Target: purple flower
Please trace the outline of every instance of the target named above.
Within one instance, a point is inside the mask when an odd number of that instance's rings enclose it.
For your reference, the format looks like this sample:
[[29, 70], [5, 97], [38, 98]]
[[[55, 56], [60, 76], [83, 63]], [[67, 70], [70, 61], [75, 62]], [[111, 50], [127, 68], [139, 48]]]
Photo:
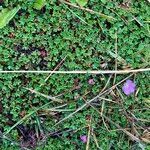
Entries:
[[84, 143], [88, 142], [87, 141], [87, 136], [86, 135], [82, 135], [81, 137], [80, 135], [80, 140]]
[[45, 49], [41, 49], [40, 51], [40, 55], [42, 58], [47, 57], [47, 51]]
[[94, 85], [95, 83], [94, 79], [89, 79], [88, 82], [90, 85]]
[[124, 84], [122, 88], [123, 92], [127, 95], [129, 95], [135, 92], [136, 88], [136, 86], [134, 82], [130, 80], [127, 80]]

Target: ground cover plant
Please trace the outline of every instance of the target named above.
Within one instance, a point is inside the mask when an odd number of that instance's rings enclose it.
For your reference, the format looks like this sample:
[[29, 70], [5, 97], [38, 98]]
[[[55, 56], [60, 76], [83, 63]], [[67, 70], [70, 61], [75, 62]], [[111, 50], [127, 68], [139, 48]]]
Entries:
[[[149, 72], [118, 74], [92, 74], [88, 73], [84, 74], [56, 74], [12, 73], [4, 74], [0, 73], [0, 149], [22, 149], [77, 150], [83, 149], [95, 150], [99, 149], [106, 150], [124, 150], [128, 149], [135, 150], [146, 150], [150, 149], [150, 126], [149, 95], [150, 91], [149, 82]], [[0, 71], [5, 70], [9, 71], [18, 70], [50, 70], [59, 71], [88, 70], [129, 70], [149, 68], [150, 54], [150, 46], [149, 42], [150, 32], [149, 26], [150, 20], [150, 4], [148, 0], [117, 0], [65, 0], [26, 0], [0, 0]]]

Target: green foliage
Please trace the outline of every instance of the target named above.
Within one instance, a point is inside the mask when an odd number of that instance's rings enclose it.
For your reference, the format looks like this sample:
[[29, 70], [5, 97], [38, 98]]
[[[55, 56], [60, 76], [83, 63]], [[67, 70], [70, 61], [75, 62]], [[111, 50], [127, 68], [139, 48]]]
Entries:
[[107, 0], [101, 0], [102, 3], [106, 4]]
[[46, 0], [35, 0], [34, 4], [34, 8], [38, 10], [41, 10], [46, 4]]
[[83, 7], [84, 6], [87, 4], [88, 0], [76, 0], [76, 1], [79, 5]]
[[12, 9], [5, 8], [1, 10], [3, 11], [0, 12], [0, 29], [6, 26], [9, 22], [16, 14], [19, 10], [20, 8], [20, 6], [18, 6]]
[[[148, 67], [150, 59], [149, 50], [149, 23], [145, 22], [149, 20], [150, 12], [146, 1], [133, 1], [128, 9], [121, 5], [122, 1], [89, 0], [85, 7], [115, 18], [115, 20], [108, 20], [96, 14], [94, 14], [62, 4], [56, 0], [47, 2], [45, 7], [41, 9], [44, 5], [40, 5], [38, 12], [33, 7], [36, 1], [13, 0], [11, 1], [5, 1], [2, 5], [3, 8], [9, 8], [19, 4], [21, 8], [15, 16], [15, 20], [11, 20], [7, 26], [0, 31], [0, 70], [54, 70], [65, 56], [66, 58], [63, 63], [59, 66], [59, 70], [115, 70], [115, 60], [116, 56], [115, 52], [116, 36], [117, 34], [117, 64], [118, 69], [123, 69], [130, 68], [132, 69]], [[89, 116], [92, 116], [92, 129], [97, 139], [99, 145], [101, 149], [113, 149], [117, 150], [124, 149], [140, 149], [140, 144], [133, 141], [125, 134], [119, 130], [116, 126], [104, 119], [92, 107], [88, 106], [81, 111], [58, 126], [54, 126], [54, 124], [70, 114], [72, 112], [48, 112], [48, 109], [59, 105], [53, 103], [22, 121], [22, 118], [27, 115], [48, 103], [50, 101], [42, 96], [38, 96], [24, 88], [32, 88], [46, 95], [59, 96], [67, 106], [63, 109], [69, 109], [74, 110], [83, 105], [86, 101], [91, 99], [95, 96], [107, 85], [106, 90], [113, 85], [113, 75], [108, 84], [106, 84], [111, 75], [92, 75], [88, 74], [82, 75], [68, 75], [52, 74], [49, 79], [45, 82], [48, 74], [0, 74], [0, 130], [4, 132], [9, 131], [12, 126], [11, 121], [17, 122], [21, 121], [21, 125], [28, 126], [36, 128], [36, 135], [41, 139], [39, 132], [43, 131], [42, 135], [48, 133], [48, 138], [38, 142], [37, 149], [48, 149], [57, 150], [66, 149], [70, 150], [79, 149], [85, 149], [86, 145], [80, 141], [80, 135], [87, 135], [88, 131], [87, 125]], [[103, 96], [113, 102], [106, 101], [104, 102], [97, 100], [91, 104], [101, 111], [104, 105], [103, 114], [122, 127], [130, 130], [132, 124], [128, 120], [134, 120], [133, 124], [138, 127], [148, 127], [149, 112], [147, 107], [149, 96], [149, 73], [139, 73], [130, 79], [135, 80], [137, 87], [137, 93], [128, 97], [122, 93], [122, 84], [117, 86], [123, 96], [123, 105], [130, 118], [127, 119], [123, 113], [122, 107], [117, 103], [120, 98], [116, 89], [110, 93]], [[22, 139], [15, 127], [7, 136], [14, 141], [20, 143]], [[12, 149], [12, 143], [7, 139], [0, 140], [0, 149]], [[93, 135], [90, 136], [90, 149], [96, 150], [97, 148]], [[128, 75], [116, 75], [116, 83], [124, 79]], [[50, 134], [61, 130], [63, 132], [57, 137]], [[96, 83], [93, 85], [89, 85], [88, 80], [92, 78]], [[138, 128], [137, 131], [141, 136], [145, 133]], [[14, 144], [13, 149], [20, 149], [20, 146]], [[110, 132], [108, 132], [103, 121], [105, 122]], [[145, 149], [149, 149], [145, 142]], [[66, 131], [66, 129], [74, 131], [72, 132]], [[136, 119], [143, 119], [142, 122]], [[137, 118], [133, 118], [132, 113]], [[37, 116], [39, 119], [37, 122]], [[138, 20], [137, 22], [134, 17]], [[43, 143], [40, 142], [47, 141]]]

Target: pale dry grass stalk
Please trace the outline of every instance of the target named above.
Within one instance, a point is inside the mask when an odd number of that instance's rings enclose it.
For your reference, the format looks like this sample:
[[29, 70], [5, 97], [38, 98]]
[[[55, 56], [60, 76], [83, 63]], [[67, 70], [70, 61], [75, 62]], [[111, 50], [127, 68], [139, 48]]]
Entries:
[[68, 5], [75, 8], [88, 12], [92, 14], [96, 14], [104, 18], [112, 20], [117, 20], [111, 16], [106, 15], [102, 13], [92, 10], [88, 8], [82, 7], [69, 2], [63, 0], [59, 0], [60, 2]]
[[116, 87], [126, 80], [134, 74], [132, 74], [130, 75], [116, 84], [106, 90], [101, 93], [100, 93], [96, 96], [90, 100], [88, 101], [80, 107], [77, 109], [75, 110], [77, 111], [75, 111], [64, 118], [54, 125], [55, 126], [59, 124], [68, 119], [74, 115], [78, 112], [85, 108], [85, 107], [94, 101], [101, 98], [103, 95], [109, 92]]
[[[115, 57], [116, 55], [115, 60], [115, 69], [117, 72], [118, 64], [117, 60], [118, 54], [118, 48], [117, 44], [118, 44], [117, 31], [115, 34]], [[115, 72], [113, 84], [115, 84], [117, 75]]]
[[87, 150], [91, 149], [89, 147], [90, 141], [91, 129], [91, 124], [92, 118], [91, 116], [88, 124], [89, 131], [88, 129], [88, 135], [87, 139], [86, 150]]
[[55, 97], [49, 96], [51, 95], [46, 95], [35, 90], [30, 88], [25, 88], [25, 89], [30, 91], [30, 92], [38, 95], [46, 98], [50, 100], [55, 102], [62, 103], [63, 101], [62, 100]]
[[142, 72], [146, 72], [150, 71], [150, 68], [142, 68], [140, 69], [136, 69], [128, 70], [130, 69], [122, 70], [88, 70], [90, 71], [86, 70], [82, 70], [66, 71], [42, 71], [38, 70], [40, 71], [32, 70], [20, 70], [16, 71], [18, 70], [10, 71], [9, 70], [3, 71], [1, 69], [0, 73], [2, 74], [7, 73], [30, 73], [45, 74], [51, 74], [49, 73], [58, 74], [122, 74], [135, 73]]
[[62, 65], [65, 60], [67, 56], [67, 54], [55, 68], [54, 68], [53, 72], [51, 72], [47, 78], [46, 77], [45, 82], [49, 79], [52, 74]]

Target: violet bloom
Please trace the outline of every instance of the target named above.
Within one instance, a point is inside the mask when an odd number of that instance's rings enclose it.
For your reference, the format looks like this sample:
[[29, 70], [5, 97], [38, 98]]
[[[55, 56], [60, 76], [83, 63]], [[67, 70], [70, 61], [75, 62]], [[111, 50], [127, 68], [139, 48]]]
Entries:
[[127, 95], [129, 95], [135, 92], [136, 88], [136, 86], [134, 82], [130, 80], [127, 80], [124, 84], [122, 88], [123, 92]]
[[41, 50], [40, 51], [40, 56], [44, 58], [45, 57], [47, 57], [47, 51], [43, 49]]
[[90, 85], [94, 85], [95, 83], [94, 79], [89, 79], [88, 82]]
[[82, 135], [81, 137], [80, 135], [80, 140], [84, 143], [88, 142], [87, 141], [87, 136], [86, 135]]

